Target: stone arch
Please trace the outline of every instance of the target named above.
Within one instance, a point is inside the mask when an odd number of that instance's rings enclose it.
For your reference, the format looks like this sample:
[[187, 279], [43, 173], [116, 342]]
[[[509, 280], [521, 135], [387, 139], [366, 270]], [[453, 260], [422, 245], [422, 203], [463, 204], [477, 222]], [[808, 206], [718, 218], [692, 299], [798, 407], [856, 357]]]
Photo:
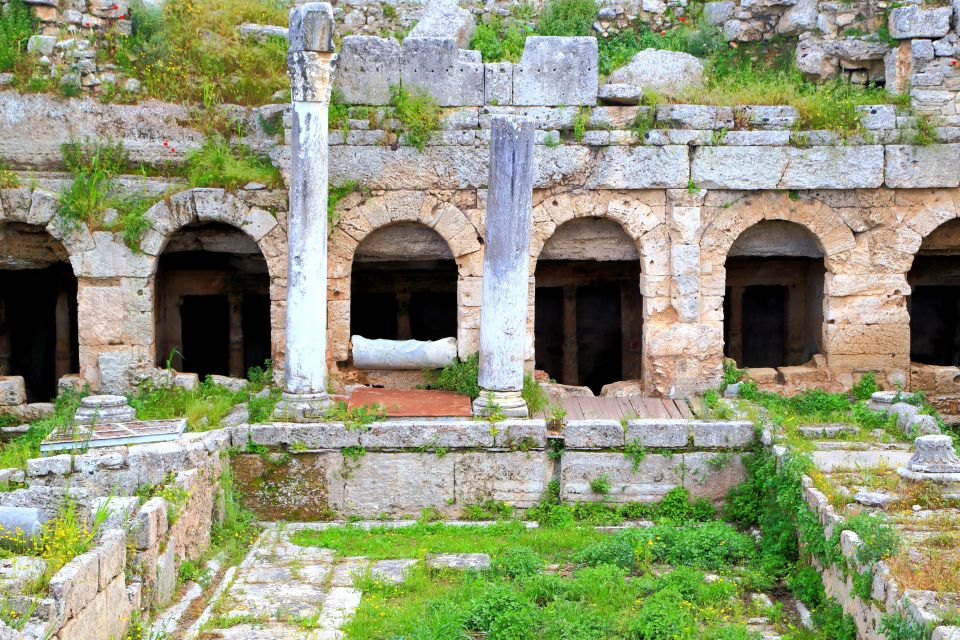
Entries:
[[82, 223], [66, 233], [59, 219], [54, 217], [57, 204], [53, 194], [40, 189], [10, 189], [1, 191], [2, 215], [0, 219], [0, 359], [0, 375], [21, 376], [24, 380], [25, 400], [29, 402], [50, 401], [57, 393], [57, 382], [62, 376], [80, 372], [80, 343], [78, 321], [78, 282], [76, 264], [91, 242], [91, 236]]
[[349, 359], [351, 310], [352, 271], [356, 252], [361, 243], [376, 231], [396, 225], [407, 224], [420, 225], [436, 233], [448, 247], [457, 268], [457, 343], [460, 357], [466, 357], [477, 350], [479, 337], [479, 310], [482, 269], [482, 246], [479, 232], [473, 219], [453, 203], [421, 191], [393, 191], [365, 199], [358, 193], [349, 195], [337, 207], [338, 221], [330, 233], [328, 273], [328, 359], [342, 363]]
[[[140, 250], [150, 258], [149, 276], [151, 293], [156, 285], [157, 269], [162, 255], [173, 237], [184, 229], [210, 224], [228, 225], [244, 233], [255, 243], [266, 263], [267, 275], [269, 279], [270, 355], [274, 365], [275, 377], [281, 373], [284, 353], [284, 328], [285, 290], [287, 266], [286, 243], [286, 232], [273, 213], [263, 208], [246, 203], [240, 198], [222, 189], [194, 188], [175, 194], [151, 207], [145, 215], [151, 226], [141, 239]], [[152, 322], [148, 348], [152, 357], [157, 348], [156, 322]], [[153, 295], [150, 300], [151, 308], [155, 300]]]
[[[587, 384], [597, 393], [603, 385], [620, 380], [641, 378], [643, 309], [640, 284], [648, 263], [643, 259], [651, 233], [663, 220], [662, 205], [645, 203], [634, 194], [610, 192], [568, 192], [546, 195], [534, 208], [534, 233], [531, 245], [531, 298], [529, 335], [533, 338], [534, 364], [565, 384]], [[578, 309], [595, 308], [609, 308], [609, 313], [578, 313]]]
[[839, 214], [831, 208], [814, 200], [792, 201], [787, 194], [770, 194], [752, 195], [725, 209], [720, 209], [719, 213], [704, 229], [701, 240], [704, 257], [716, 266], [722, 266], [733, 243], [749, 228], [763, 221], [782, 221], [796, 224], [807, 230], [816, 240], [825, 260], [828, 271], [833, 271], [833, 263], [838, 256], [856, 247], [856, 241], [852, 231]]

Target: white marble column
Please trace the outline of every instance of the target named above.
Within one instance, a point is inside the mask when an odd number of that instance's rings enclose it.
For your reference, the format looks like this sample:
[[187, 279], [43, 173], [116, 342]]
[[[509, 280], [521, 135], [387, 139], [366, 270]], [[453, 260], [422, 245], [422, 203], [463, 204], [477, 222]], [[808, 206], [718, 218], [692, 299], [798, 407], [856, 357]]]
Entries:
[[288, 272], [286, 317], [284, 391], [274, 415], [279, 419], [303, 422], [318, 419], [330, 402], [327, 392], [327, 291], [328, 109], [331, 92], [332, 69], [335, 58], [333, 43], [333, 11], [328, 3], [312, 2], [292, 9], [289, 25], [288, 71], [291, 83], [292, 113], [292, 148], [288, 224]]
[[479, 381], [481, 392], [473, 405], [474, 414], [482, 416], [498, 413], [513, 417], [527, 417], [528, 409], [521, 395], [523, 382], [529, 283], [533, 172], [534, 126], [530, 120], [494, 116], [491, 125], [489, 184], [485, 222], [485, 239], [480, 327], [480, 358]]

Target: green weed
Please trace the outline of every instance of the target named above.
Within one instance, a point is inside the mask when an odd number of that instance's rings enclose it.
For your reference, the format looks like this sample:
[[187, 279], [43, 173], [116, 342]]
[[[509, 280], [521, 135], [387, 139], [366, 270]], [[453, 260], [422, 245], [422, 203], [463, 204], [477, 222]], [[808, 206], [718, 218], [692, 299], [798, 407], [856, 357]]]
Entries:
[[234, 190], [250, 182], [260, 183], [272, 188], [282, 185], [279, 170], [271, 164], [269, 160], [255, 156], [246, 146], [230, 144], [223, 136], [218, 134], [207, 138], [201, 148], [189, 152], [186, 159], [185, 170], [187, 178], [191, 187], [219, 187]]
[[390, 104], [394, 109], [394, 114], [401, 126], [401, 138], [404, 143], [413, 146], [419, 151], [423, 151], [433, 132], [439, 128], [441, 111], [435, 100], [421, 88], [408, 89], [400, 86], [391, 86]]

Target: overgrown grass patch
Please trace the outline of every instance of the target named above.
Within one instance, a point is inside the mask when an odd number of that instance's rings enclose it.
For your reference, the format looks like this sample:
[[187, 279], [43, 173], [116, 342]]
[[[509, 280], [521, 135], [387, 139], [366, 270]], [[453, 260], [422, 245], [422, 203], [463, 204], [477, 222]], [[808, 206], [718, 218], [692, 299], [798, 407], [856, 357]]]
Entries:
[[0, 72], [12, 71], [19, 60], [26, 54], [26, 48], [29, 37], [34, 34], [37, 26], [28, 6], [21, 0], [11, 0], [4, 5], [4, 11], [0, 12]]
[[72, 428], [74, 415], [80, 403], [80, 399], [88, 393], [78, 393], [70, 391], [63, 391], [54, 401], [54, 412], [49, 416], [33, 422], [25, 434], [4, 445], [0, 449], [0, 468], [25, 468], [27, 459], [40, 456], [40, 444], [53, 430], [68, 430]]
[[123, 70], [141, 79], [143, 88], [148, 95], [165, 100], [208, 104], [211, 100], [244, 105], [258, 105], [268, 101], [273, 94], [289, 87], [286, 71], [287, 42], [281, 38], [270, 38], [263, 42], [241, 40], [236, 26], [246, 22], [287, 26], [288, 5], [264, 0], [213, 0], [203, 3], [193, 0], [174, 4], [152, 5], [136, 1], [131, 7], [132, 36], [112, 39], [107, 55], [117, 60]]
[[246, 146], [231, 143], [220, 134], [216, 134], [207, 138], [201, 148], [192, 151], [187, 155], [185, 170], [187, 178], [191, 187], [220, 187], [232, 190], [239, 188], [250, 182], [259, 183], [273, 189], [283, 185], [279, 170], [267, 159], [258, 157]]

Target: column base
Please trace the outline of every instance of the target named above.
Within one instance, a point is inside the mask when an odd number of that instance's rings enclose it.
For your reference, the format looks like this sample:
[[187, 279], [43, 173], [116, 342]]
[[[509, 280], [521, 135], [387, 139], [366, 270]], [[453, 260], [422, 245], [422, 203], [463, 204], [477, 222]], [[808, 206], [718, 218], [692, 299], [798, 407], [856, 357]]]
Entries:
[[274, 419], [283, 421], [304, 423], [320, 421], [324, 419], [328, 408], [332, 405], [332, 401], [328, 393], [293, 393], [283, 392], [280, 400], [276, 405], [273, 415]]
[[492, 415], [497, 415], [514, 418], [525, 418], [529, 416], [528, 406], [519, 391], [494, 391], [481, 389], [481, 393], [473, 402], [472, 407], [474, 416], [483, 417], [488, 417]]

